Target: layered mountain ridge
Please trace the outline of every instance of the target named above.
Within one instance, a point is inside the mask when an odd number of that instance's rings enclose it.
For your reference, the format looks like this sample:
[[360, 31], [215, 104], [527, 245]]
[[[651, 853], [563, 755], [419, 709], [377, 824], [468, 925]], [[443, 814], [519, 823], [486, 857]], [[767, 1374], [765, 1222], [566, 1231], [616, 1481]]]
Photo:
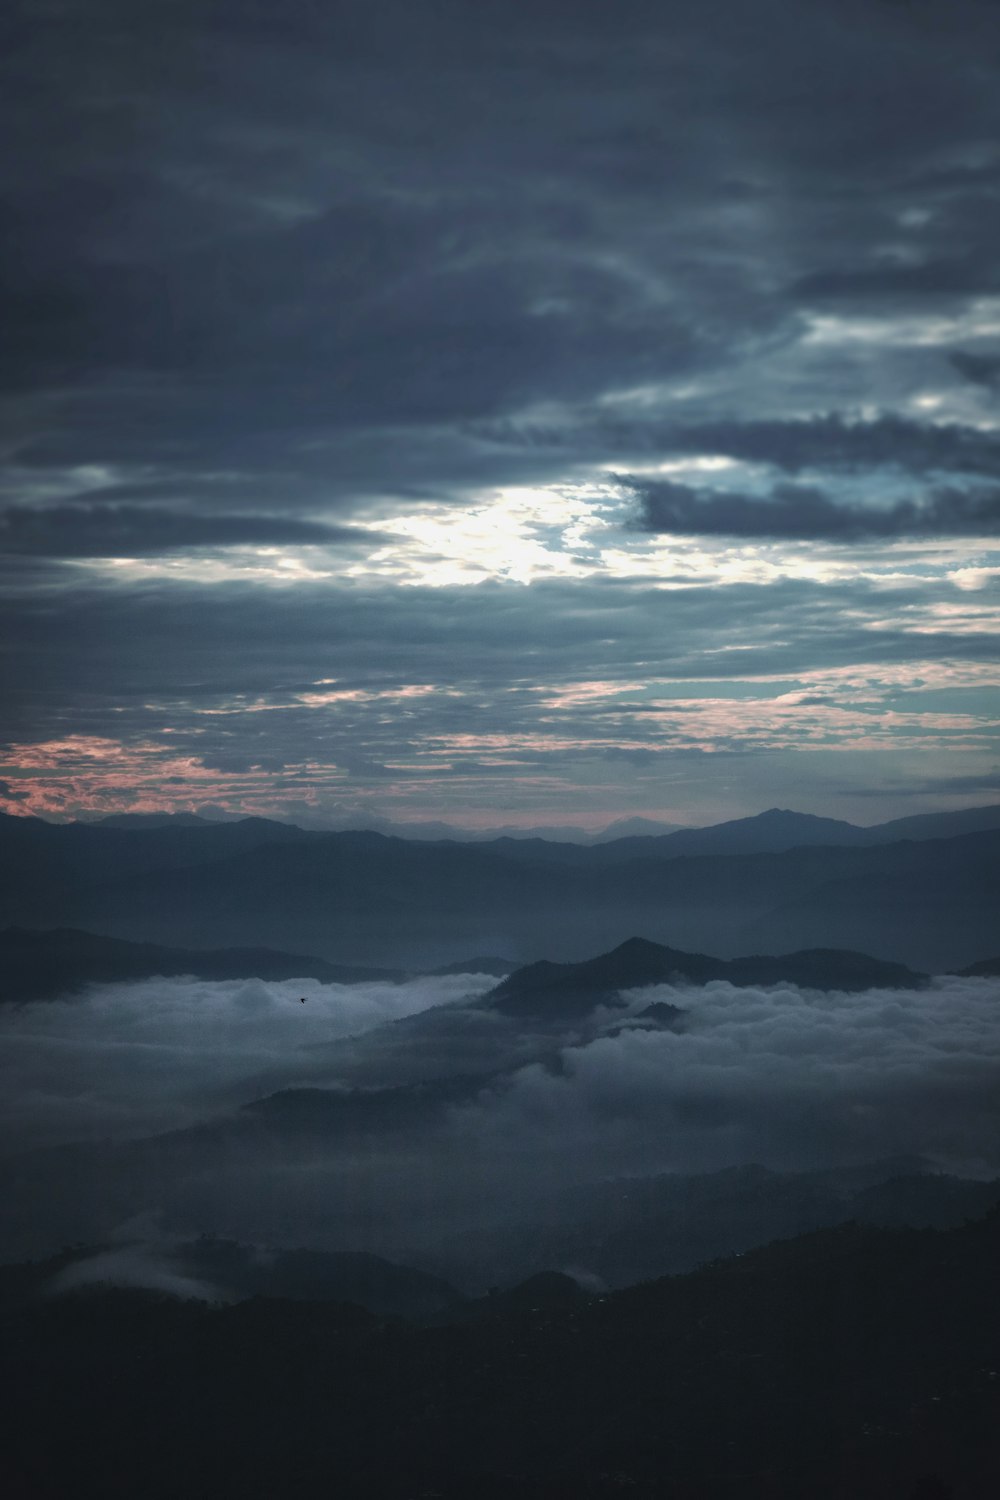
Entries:
[[0, 925], [72, 927], [123, 939], [193, 949], [261, 946], [351, 966], [429, 971], [481, 952], [521, 964], [546, 951], [572, 961], [643, 931], [651, 940], [729, 958], [748, 953], [839, 947], [925, 971], [959, 970], [996, 950], [996, 912], [1000, 907], [1000, 808], [906, 819], [871, 830], [777, 811], [707, 829], [583, 846], [528, 839], [470, 843], [404, 840], [370, 832], [316, 833], [258, 819], [220, 824], [119, 827], [48, 824], [31, 818], [0, 818]]

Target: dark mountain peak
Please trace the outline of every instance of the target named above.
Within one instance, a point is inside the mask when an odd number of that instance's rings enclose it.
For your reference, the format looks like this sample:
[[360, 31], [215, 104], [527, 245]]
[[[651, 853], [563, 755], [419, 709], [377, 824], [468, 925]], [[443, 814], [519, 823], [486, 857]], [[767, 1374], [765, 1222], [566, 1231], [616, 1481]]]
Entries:
[[760, 813], [739, 821], [745, 824], [780, 826], [799, 829], [809, 832], [819, 832], [831, 828], [839, 830], [853, 829], [855, 825], [842, 820], [782, 807], [775, 806]]
[[738, 985], [763, 985], [790, 983], [816, 989], [860, 991], [871, 988], [917, 988], [927, 977], [900, 964], [841, 949], [808, 949], [784, 955], [754, 955], [729, 960], [678, 950], [635, 936], [609, 952], [578, 963], [561, 964], [543, 960], [514, 971], [485, 997], [484, 1004], [507, 1013], [582, 1014], [601, 1003], [616, 1003], [620, 991], [676, 981], [700, 984], [719, 979]]
[[0, 932], [0, 1003], [46, 999], [76, 991], [89, 984], [120, 982], [158, 976], [190, 975], [210, 980], [256, 978], [268, 980], [311, 978], [327, 983], [354, 983], [402, 979], [401, 971], [338, 965], [320, 958], [261, 947], [192, 950], [124, 940], [69, 927], [40, 930], [11, 926]]
[[672, 858], [688, 855], [727, 855], [761, 853], [780, 853], [803, 845], [852, 846], [865, 841], [866, 831], [848, 822], [773, 806], [760, 813], [699, 828], [685, 828], [652, 840], [620, 840], [624, 848], [644, 844], [645, 852]]
[[93, 820], [91, 826], [106, 828], [118, 828], [135, 831], [167, 827], [206, 827], [215, 822], [190, 812], [171, 813], [166, 811], [144, 813], [119, 813], [109, 814]]
[[813, 948], [776, 956], [755, 955], [733, 959], [728, 963], [726, 976], [735, 984], [770, 984], [787, 982], [814, 989], [858, 991], [873, 988], [916, 988], [925, 982], [926, 976], [898, 963], [874, 958], [867, 954], [845, 949]]
[[637, 1014], [637, 1019], [665, 1027], [675, 1026], [683, 1017], [686, 1013], [681, 1007], [677, 1007], [663, 1001], [654, 1001], [642, 1008]]
[[826, 834], [831, 832], [844, 836], [851, 837], [859, 832], [856, 826], [847, 821], [775, 806], [756, 814], [715, 825], [702, 831], [706, 833], [720, 833], [724, 830], [753, 832], [767, 829], [800, 832], [822, 842]]
[[548, 1010], [554, 1005], [566, 1013], [586, 1011], [603, 1001], [614, 1001], [620, 990], [666, 982], [680, 976], [701, 980], [721, 976], [726, 962], [698, 954], [690, 954], [638, 937], [631, 937], [609, 952], [581, 962], [562, 964], [542, 960], [517, 970], [490, 992], [487, 1001], [491, 1007], [514, 1013], [534, 1010], [540, 1000]]
[[986, 978], [1000, 976], [1000, 955], [978, 961], [958, 971], [962, 977], [981, 977]]
[[537, 1272], [500, 1295], [512, 1304], [533, 1305], [556, 1305], [577, 1302], [586, 1295], [576, 1280], [567, 1274], [553, 1270]]
[[656, 962], [664, 954], [675, 951], [663, 945], [639, 936], [632, 936], [615, 947], [607, 956], [628, 963], [637, 963]]

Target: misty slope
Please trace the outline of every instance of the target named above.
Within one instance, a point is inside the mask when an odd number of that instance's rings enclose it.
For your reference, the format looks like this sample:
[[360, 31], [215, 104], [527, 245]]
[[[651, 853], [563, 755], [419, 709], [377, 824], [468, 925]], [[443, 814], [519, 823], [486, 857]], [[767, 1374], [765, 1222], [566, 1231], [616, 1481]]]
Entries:
[[[791, 942], [868, 949], [873, 941], [878, 952], [884, 951], [887, 932], [896, 935], [897, 946], [907, 942], [911, 963], [936, 970], [960, 968], [995, 949], [1000, 901], [1000, 834], [985, 832], [926, 842], [907, 843], [871, 850], [869, 863], [830, 869], [828, 878], [819, 880], [772, 907], [755, 930], [764, 944], [780, 950]], [[941, 922], [946, 912], [947, 932]]]
[[253, 1297], [273, 1297], [299, 1301], [351, 1303], [378, 1317], [403, 1318], [416, 1322], [438, 1321], [460, 1315], [465, 1298], [442, 1278], [365, 1252], [327, 1252], [303, 1248], [287, 1249], [248, 1245], [204, 1235], [194, 1240], [166, 1245], [127, 1242], [109, 1246], [73, 1247], [48, 1260], [0, 1267], [0, 1309], [20, 1297], [67, 1293], [94, 1287], [125, 1286], [200, 1296], [219, 1302], [243, 1301]]
[[668, 1274], [684, 1273], [723, 1255], [742, 1253], [771, 1241], [852, 1221], [877, 1227], [952, 1229], [1000, 1204], [1000, 1180], [970, 1180], [936, 1172], [917, 1159], [902, 1158], [855, 1167], [803, 1172], [778, 1172], [752, 1164], [706, 1173], [619, 1178], [579, 1193], [561, 1205], [559, 1216], [540, 1215], [493, 1229], [454, 1235], [415, 1258], [416, 1262], [462, 1283], [476, 1267], [480, 1284], [527, 1276], [540, 1266], [571, 1267], [616, 1289]]
[[428, 1330], [381, 1324], [350, 1307], [257, 1300], [222, 1310], [134, 1293], [90, 1294], [8, 1307], [2, 1353], [7, 1389], [8, 1438], [1, 1459], [9, 1491], [42, 1497], [213, 1495], [221, 1500], [290, 1493], [305, 1497], [517, 1496], [551, 1500], [619, 1494], [729, 1500], [755, 1495], [773, 1500], [918, 1500], [933, 1495], [992, 1500], [1000, 1472], [995, 1359], [1000, 1328], [1000, 1217], [996, 1215], [947, 1233], [840, 1228], [774, 1244], [751, 1254], [599, 1299], [569, 1298], [499, 1299], [494, 1317]]
[[854, 949], [930, 971], [960, 968], [994, 950], [1000, 894], [1000, 830], [858, 847], [806, 846], [765, 853], [658, 856], [659, 839], [641, 840], [642, 857], [607, 859], [615, 844], [584, 847], [519, 840], [495, 844], [420, 843], [368, 833], [312, 834], [255, 820], [215, 826], [135, 829], [45, 825], [35, 820], [6, 818], [0, 824], [5, 856], [0, 891], [0, 921], [35, 926], [79, 926], [118, 937], [185, 947], [267, 946], [357, 965], [430, 969], [478, 951], [524, 960], [549, 950], [574, 959], [597, 947], [612, 947], [639, 929], [658, 941], [725, 954], [829, 947]]
[[10, 927], [0, 933], [0, 1003], [34, 1000], [68, 993], [92, 983], [111, 983], [144, 977], [188, 975], [206, 979], [249, 978], [272, 980], [291, 978], [313, 978], [322, 982], [346, 984], [401, 977], [398, 971], [339, 966], [311, 956], [289, 954], [265, 948], [188, 950], [117, 940], [74, 929], [34, 931]]
[[[702, 828], [685, 829], [655, 837], [655, 848], [636, 848], [635, 852], [655, 853], [658, 857], [679, 857], [690, 855], [777, 853], [805, 845], [856, 846], [864, 842], [867, 831], [847, 822], [773, 807], [761, 814]], [[628, 840], [639, 847], [644, 840]]]

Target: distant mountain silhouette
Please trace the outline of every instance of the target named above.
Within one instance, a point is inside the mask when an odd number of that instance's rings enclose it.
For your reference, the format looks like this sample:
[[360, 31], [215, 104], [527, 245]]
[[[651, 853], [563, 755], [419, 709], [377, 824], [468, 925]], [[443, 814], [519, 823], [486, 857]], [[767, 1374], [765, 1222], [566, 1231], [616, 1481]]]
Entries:
[[645, 1006], [636, 1013], [635, 1020], [656, 1026], [668, 1027], [674, 1025], [685, 1013], [683, 1009], [662, 1001], [655, 1001]]
[[264, 1296], [306, 1301], [329, 1301], [353, 1303], [380, 1317], [403, 1317], [417, 1322], [457, 1315], [464, 1300], [454, 1287], [441, 1278], [366, 1252], [260, 1248], [206, 1236], [171, 1249], [169, 1261], [188, 1275], [216, 1284], [234, 1298]]
[[703, 828], [684, 829], [661, 836], [657, 841], [657, 853], [675, 856], [697, 854], [775, 853], [806, 845], [856, 845], [863, 842], [864, 831], [847, 822], [783, 809], [773, 808], [757, 815]]
[[645, 836], [661, 837], [681, 830], [682, 825], [662, 821], [641, 816], [634, 816], [615, 820], [597, 834], [591, 834], [587, 842], [604, 843], [628, 837]]
[[266, 981], [309, 977], [325, 983], [347, 984], [403, 978], [401, 971], [358, 968], [333, 964], [326, 960], [261, 948], [190, 950], [118, 940], [75, 929], [33, 930], [12, 927], [0, 932], [0, 1003], [44, 999], [76, 990], [91, 983], [111, 983], [157, 976], [191, 975], [203, 979], [259, 978]]
[[635, 936], [609, 952], [578, 963], [562, 964], [544, 960], [517, 969], [485, 996], [480, 1005], [510, 1014], [530, 1013], [541, 1008], [572, 1012], [591, 1009], [602, 1002], [616, 1002], [620, 990], [665, 982], [681, 975], [696, 982], [719, 977], [725, 961], [682, 952]]
[[933, 837], [942, 828], [1000, 821], [997, 807], [905, 821], [871, 830], [779, 810], [715, 828], [581, 846], [527, 838], [472, 843], [407, 841], [370, 832], [314, 833], [261, 819], [150, 828], [49, 824], [33, 818], [0, 817], [0, 924], [82, 928], [129, 940], [194, 949], [258, 945], [354, 965], [429, 970], [479, 952], [522, 962], [548, 950], [573, 958], [616, 945], [637, 930], [689, 952], [742, 953], [842, 947], [932, 972], [960, 969], [994, 949], [1000, 896], [1000, 828]]
[[[973, 962], [995, 945], [1000, 896], [1000, 832], [980, 831], [939, 839], [897, 843], [855, 851], [831, 851], [824, 879], [813, 864], [814, 878], [777, 903], [753, 929], [772, 949], [825, 944], [883, 952], [890, 932], [894, 946], [910, 962], [939, 972], [961, 966], [949, 952], [968, 955], [963, 963]], [[808, 862], [812, 851], [801, 851], [802, 858]]]
[[596, 1004], [614, 1002], [622, 990], [679, 980], [695, 984], [724, 979], [736, 985], [766, 985], [787, 982], [814, 988], [856, 991], [877, 987], [916, 988], [927, 978], [903, 965], [878, 960], [861, 953], [830, 949], [809, 950], [775, 957], [759, 955], [728, 960], [677, 950], [638, 937], [629, 939], [610, 952], [579, 963], [559, 964], [543, 960], [514, 971], [479, 1003], [512, 1015], [544, 1010], [575, 1013], [592, 1009]]
[[700, 828], [685, 828], [654, 837], [622, 837], [604, 844], [604, 858], [642, 857], [677, 858], [686, 856], [779, 853], [802, 847], [868, 848], [900, 841], [948, 838], [962, 834], [1000, 829], [1000, 804], [955, 812], [917, 815], [870, 826], [859, 826], [846, 821], [776, 808], [751, 816]]
[[934, 813], [912, 815], [895, 819], [863, 830], [867, 842], [893, 842], [900, 838], [918, 840], [948, 838], [964, 834], [1000, 829], [1000, 803], [981, 807]]
[[962, 976], [973, 977], [993, 977], [1000, 976], [1000, 956], [981, 960], [958, 971]]
[[[617, 819], [597, 832], [578, 827], [554, 825], [468, 829], [440, 821], [402, 823], [376, 818], [326, 829], [297, 830], [317, 834], [333, 832], [372, 832], [390, 837], [423, 842], [516, 842], [532, 840], [590, 846], [653, 838], [661, 840], [661, 853], [775, 852], [809, 843], [860, 847], [906, 839], [939, 838], [1000, 827], [1000, 805], [907, 816], [874, 825], [859, 825], [843, 820], [772, 807], [759, 814], [699, 827], [681, 825], [639, 815]], [[250, 822], [278, 829], [296, 828], [289, 822], [259, 818], [210, 819], [194, 813], [161, 811], [148, 813], [115, 813], [87, 821], [85, 826], [137, 831], [169, 827], [214, 827]]]
[[193, 813], [149, 812], [151, 813], [123, 813], [109, 814], [92, 821], [89, 826], [96, 826], [106, 828], [116, 828], [135, 831], [167, 827], [201, 827], [213, 825], [215, 820], [207, 819]]
[[494, 956], [483, 957], [479, 956], [455, 961], [427, 971], [431, 977], [444, 977], [461, 974], [485, 974], [499, 977], [506, 976], [519, 966], [512, 961]]

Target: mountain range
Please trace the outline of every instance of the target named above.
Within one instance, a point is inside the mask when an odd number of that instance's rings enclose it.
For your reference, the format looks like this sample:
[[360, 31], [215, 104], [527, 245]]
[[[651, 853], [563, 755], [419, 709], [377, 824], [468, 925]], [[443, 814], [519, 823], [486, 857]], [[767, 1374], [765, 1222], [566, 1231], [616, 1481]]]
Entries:
[[[659, 838], [663, 850], [671, 849], [679, 853], [734, 852], [771, 852], [805, 843], [828, 843], [857, 846], [909, 838], [943, 837], [1000, 826], [1000, 811], [994, 806], [947, 812], [911, 815], [874, 825], [857, 825], [843, 820], [773, 808], [758, 814], [703, 827], [693, 827], [640, 816], [620, 818], [598, 831], [561, 825], [467, 829], [439, 821], [400, 823], [384, 818], [370, 817], [330, 828], [299, 829], [316, 833], [370, 832], [417, 841], [485, 842], [536, 840], [559, 843], [599, 845], [651, 838]], [[193, 813], [117, 813], [86, 821], [85, 826], [133, 831], [172, 827], [209, 827], [248, 821], [259, 823], [265, 819], [209, 819]], [[274, 827], [296, 827], [286, 822], [274, 822]]]
[[667, 945], [725, 955], [840, 947], [926, 971], [958, 970], [996, 951], [1000, 885], [1000, 808], [990, 807], [902, 820], [869, 828], [777, 810], [712, 828], [584, 846], [536, 839], [501, 839], [479, 843], [403, 840], [369, 832], [315, 833], [257, 818], [217, 824], [172, 821], [161, 826], [52, 825], [33, 818], [0, 818], [0, 923], [28, 927], [74, 927], [134, 941], [193, 949], [262, 946], [364, 968], [430, 970], [479, 952], [522, 963], [548, 951], [568, 961], [619, 943], [638, 930]]
[[[494, 974], [502, 979], [482, 1004], [510, 1014], [587, 1012], [600, 1003], [615, 1003], [621, 990], [675, 981], [701, 984], [717, 978], [738, 985], [790, 983], [812, 988], [853, 991], [877, 987], [915, 988], [927, 977], [901, 965], [842, 950], [807, 950], [778, 957], [759, 955], [728, 960], [674, 949], [633, 936], [608, 953], [572, 965], [543, 960], [520, 968], [497, 958], [477, 957], [444, 966], [431, 974]], [[313, 979], [322, 983], [347, 985], [383, 981], [399, 983], [412, 976], [402, 970], [338, 965], [316, 957], [263, 948], [187, 949], [110, 938], [77, 929], [27, 929], [15, 927], [0, 931], [0, 1003], [18, 1003], [73, 993], [88, 985], [184, 975], [210, 980], [258, 978], [262, 980]], [[989, 973], [990, 959], [973, 965], [969, 973]]]
[[810, 950], [779, 956], [757, 955], [726, 960], [681, 951], [634, 936], [608, 953], [578, 963], [558, 964], [545, 959], [513, 971], [481, 1003], [511, 1014], [558, 1010], [564, 1013], [585, 1012], [602, 1003], [615, 1003], [622, 990], [673, 982], [704, 984], [717, 979], [741, 986], [787, 983], [824, 990], [857, 991], [874, 988], [917, 988], [927, 977], [901, 965], [870, 958], [866, 955], [835, 949]]
[[275, 981], [294, 978], [309, 978], [325, 983], [350, 984], [403, 978], [401, 971], [338, 965], [316, 957], [290, 954], [262, 947], [187, 950], [159, 944], [130, 942], [70, 928], [32, 930], [15, 927], [0, 931], [0, 1004], [36, 1000], [74, 992], [87, 985], [117, 983], [156, 976], [167, 977], [185, 975], [211, 980], [250, 978]]

